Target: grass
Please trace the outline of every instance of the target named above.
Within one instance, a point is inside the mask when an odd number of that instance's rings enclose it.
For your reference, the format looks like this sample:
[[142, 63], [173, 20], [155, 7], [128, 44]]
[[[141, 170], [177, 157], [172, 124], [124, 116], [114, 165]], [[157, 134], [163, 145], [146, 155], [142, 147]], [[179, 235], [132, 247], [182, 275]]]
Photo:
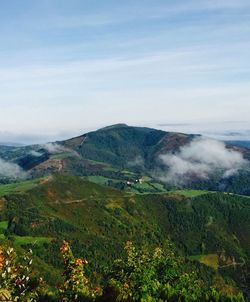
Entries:
[[203, 256], [204, 255], [194, 255], [187, 257], [191, 260], [199, 261], [200, 263], [200, 261]]
[[174, 190], [170, 192], [172, 193], [176, 193], [182, 195], [186, 197], [194, 197], [202, 195], [209, 193], [211, 193], [211, 191], [203, 190], [194, 190], [185, 189], [181, 190]]
[[157, 189], [162, 192], [166, 192], [166, 189], [163, 184], [158, 183], [154, 182], [152, 182], [151, 185]]
[[21, 182], [14, 183], [8, 184], [4, 184], [0, 185], [0, 197], [4, 197], [3, 196], [8, 194], [20, 192], [24, 192], [33, 188], [37, 186], [40, 180], [41, 179], [36, 179], [34, 180], [29, 180]]
[[31, 244], [38, 245], [42, 245], [44, 243], [49, 242], [53, 239], [46, 237], [41, 237], [23, 236], [14, 236], [13, 241], [15, 245], [26, 245]]
[[119, 171], [110, 165], [110, 164], [103, 162], [98, 161], [87, 159], [85, 161], [93, 165], [96, 165], [100, 167], [101, 165], [101, 167], [104, 171], [108, 171], [117, 172]]
[[93, 160], [89, 159], [85, 159], [87, 160], [85, 161], [93, 164], [100, 165], [107, 167], [112, 167], [110, 165], [104, 162]]
[[147, 191], [149, 191], [153, 189], [151, 185], [149, 183], [145, 182], [141, 183], [142, 184], [138, 183], [133, 186], [137, 189], [141, 189]]
[[7, 229], [8, 225], [8, 221], [1, 221], [0, 224], [0, 239], [3, 240], [5, 239], [4, 231]]
[[88, 176], [87, 179], [88, 180], [97, 184], [103, 185], [107, 185], [109, 180], [112, 180], [108, 178], [103, 176]]
[[0, 224], [0, 234], [3, 234], [6, 229], [7, 229], [8, 225], [8, 221], [1, 221]]
[[209, 255], [205, 255], [201, 257], [200, 262], [201, 263], [213, 268], [216, 270], [218, 269], [219, 265], [219, 259], [217, 254], [207, 254]]
[[[13, 239], [13, 243], [16, 245], [21, 245], [34, 244], [41, 245], [46, 242], [50, 242], [51, 240], [51, 238], [43, 237], [23, 236], [16, 236], [16, 235], [12, 237]], [[6, 238], [4, 234], [4, 231], [7, 229], [8, 225], [8, 221], [1, 221], [0, 224], [0, 239], [4, 240]]]
[[[159, 193], [163, 193], [167, 192], [166, 189], [163, 184], [155, 182], [151, 182], [152, 179], [147, 176], [142, 176], [143, 182], [141, 183], [137, 183], [130, 188], [128, 186], [127, 191], [140, 194], [147, 193], [151, 193], [155, 190], [159, 190]], [[185, 189], [181, 190], [176, 190], [170, 191], [170, 193], [174, 193], [182, 195], [186, 197], [194, 197], [209, 193], [211, 191], [203, 190], [194, 190]], [[109, 180], [114, 182], [120, 180], [112, 179], [107, 177], [101, 176], [95, 175], [97, 176], [90, 176], [86, 177], [86, 179], [97, 184], [103, 185], [107, 185]], [[125, 184], [125, 179], [124, 182]]]
[[219, 258], [217, 254], [209, 254], [205, 255], [194, 255], [187, 257], [191, 260], [197, 261], [209, 267], [211, 267], [216, 270], [218, 269], [219, 265]]
[[123, 170], [120, 172], [126, 176], [133, 176], [136, 174], [132, 172], [127, 170]]
[[[131, 187], [126, 188], [127, 191], [136, 193], [141, 194], [141, 191], [150, 192], [155, 192], [153, 191], [157, 190], [160, 192], [166, 192], [166, 190], [162, 184], [155, 182], [151, 182], [152, 179], [147, 176], [142, 177], [143, 181], [142, 183], [136, 183]], [[113, 183], [118, 182], [122, 182], [126, 183], [127, 179], [127, 177], [124, 175], [127, 171], [122, 171], [124, 176], [124, 179], [122, 180], [109, 178], [107, 177], [97, 175], [93, 176], [89, 176], [84, 179], [86, 179], [97, 184], [104, 185], [108, 185], [108, 181], [112, 181]], [[135, 176], [132, 172], [130, 176]]]
[[[205, 194], [210, 193], [210, 191], [204, 190], [195, 190], [185, 189], [179, 190], [167, 191], [163, 184], [155, 182], [153, 182], [151, 178], [147, 176], [143, 176], [142, 179], [142, 183], [136, 183], [131, 187], [127, 187], [126, 191], [140, 194], [153, 193], [154, 191], [158, 191], [158, 193], [163, 193], [167, 192], [179, 194], [184, 196], [190, 198], [198, 196]], [[119, 180], [97, 175], [94, 176], [89, 176], [84, 179], [86, 179], [97, 184], [104, 185], [108, 185], [109, 180], [113, 182], [119, 182]], [[130, 173], [131, 172], [125, 170], [121, 172], [124, 174], [124, 183], [126, 182], [126, 178], [125, 174], [128, 173], [127, 177]], [[132, 172], [131, 175], [133, 175], [134, 176]]]
[[[0, 185], [0, 197], [10, 194], [15, 193], [24, 192], [34, 188], [40, 183], [41, 179], [40, 177], [39, 179], [35, 179], [19, 182], [8, 184], [4, 184]], [[144, 193], [152, 192], [152, 189], [156, 189], [161, 193], [167, 192], [163, 185], [159, 183], [155, 182], [150, 182], [153, 180], [147, 176], [142, 177], [143, 181], [142, 184], [136, 184], [133, 189], [129, 188], [128, 191], [136, 193], [140, 193], [141, 190], [145, 191]], [[169, 193], [174, 193], [182, 195], [186, 197], [190, 198], [202, 195], [213, 192], [205, 190], [199, 190], [181, 189], [179, 190], [173, 190]], [[93, 176], [84, 177], [84, 178], [94, 183], [102, 185], [108, 185], [109, 180], [114, 182], [116, 181], [118, 182], [122, 180], [114, 179], [98, 175]], [[121, 171], [124, 173], [129, 173], [129, 171]], [[228, 192], [224, 194], [229, 194]], [[231, 195], [236, 195], [235, 193]], [[1, 224], [0, 229], [1, 231]], [[133, 175], [133, 173], [130, 174]]]
[[50, 157], [52, 159], [64, 159], [69, 157], [72, 156], [72, 152], [62, 152], [64, 153], [55, 154]]

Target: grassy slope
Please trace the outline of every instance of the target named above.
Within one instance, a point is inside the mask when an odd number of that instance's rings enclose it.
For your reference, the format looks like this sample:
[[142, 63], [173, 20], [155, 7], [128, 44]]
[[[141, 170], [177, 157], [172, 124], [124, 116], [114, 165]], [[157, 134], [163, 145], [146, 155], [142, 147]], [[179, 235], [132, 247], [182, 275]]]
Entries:
[[171, 192], [178, 194], [183, 195], [186, 197], [194, 197], [202, 195], [209, 193], [213, 193], [206, 190], [188, 190], [182, 189], [184, 190], [175, 190]]
[[0, 197], [2, 197], [11, 193], [20, 192], [24, 192], [33, 188], [37, 186], [38, 185], [40, 180], [38, 179], [32, 180], [25, 181], [7, 184], [0, 184]]

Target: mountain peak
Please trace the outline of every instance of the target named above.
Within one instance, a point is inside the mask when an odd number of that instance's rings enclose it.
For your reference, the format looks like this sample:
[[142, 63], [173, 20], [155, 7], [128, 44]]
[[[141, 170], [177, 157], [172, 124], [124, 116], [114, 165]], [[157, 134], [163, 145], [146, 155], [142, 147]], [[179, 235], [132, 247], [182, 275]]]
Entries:
[[123, 123], [117, 123], [119, 124], [109, 125], [111, 126], [106, 126], [102, 128], [98, 129], [98, 131], [107, 130], [119, 128], [125, 128], [129, 127], [127, 124]]

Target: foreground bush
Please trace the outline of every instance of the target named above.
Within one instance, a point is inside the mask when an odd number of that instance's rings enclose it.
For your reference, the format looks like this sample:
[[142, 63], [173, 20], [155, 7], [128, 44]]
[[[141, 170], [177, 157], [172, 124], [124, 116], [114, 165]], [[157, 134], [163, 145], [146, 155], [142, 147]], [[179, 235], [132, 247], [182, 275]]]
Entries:
[[92, 289], [89, 284], [89, 280], [86, 277], [84, 271], [84, 267], [87, 263], [87, 260], [78, 258], [78, 260], [74, 257], [68, 242], [64, 241], [62, 247], [61, 245], [60, 251], [63, 257], [64, 263], [64, 273], [63, 273], [65, 280], [63, 284], [59, 288], [60, 296], [62, 301], [68, 302], [79, 301], [95, 301], [95, 298], [101, 294], [101, 288]]
[[0, 301], [35, 302], [47, 302], [51, 301], [58, 302], [148, 302], [193, 302], [197, 301], [206, 302], [244, 302], [243, 294], [231, 295], [223, 294], [202, 280], [195, 271], [190, 271], [184, 258], [176, 256], [171, 245], [164, 249], [157, 248], [153, 250], [147, 249], [137, 249], [132, 242], [127, 242], [125, 246], [126, 257], [115, 261], [112, 267], [108, 269], [107, 274], [103, 280], [102, 288], [92, 286], [85, 274], [85, 267], [88, 263], [86, 259], [75, 258], [68, 242], [64, 241], [60, 250], [64, 263], [64, 268], [63, 275], [64, 279], [63, 283], [58, 286], [58, 290], [54, 289], [58, 294], [50, 295], [44, 291], [41, 285], [33, 276], [31, 269], [32, 262], [31, 255], [31, 251], [22, 256], [18, 256], [12, 248], [4, 249], [0, 249]]
[[137, 250], [132, 242], [127, 242], [125, 249], [127, 253], [127, 258], [123, 260], [121, 259], [116, 261], [109, 276], [108, 285], [106, 289], [106, 294], [101, 301], [119, 301], [128, 302], [133, 301], [148, 302], [159, 301], [157, 302], [170, 301], [229, 301], [245, 301], [241, 294], [234, 296], [226, 296], [219, 293], [215, 288], [207, 286], [204, 281], [198, 278], [197, 274], [193, 271], [189, 272], [185, 272], [183, 268], [185, 267], [184, 259], [175, 255], [171, 246], [166, 250], [162, 251], [160, 248], [156, 248], [153, 252]]
[[0, 301], [28, 301], [32, 302], [37, 301], [38, 295], [39, 281], [32, 277], [32, 270], [31, 272], [32, 261], [31, 256], [32, 252], [31, 250], [21, 257], [17, 255], [13, 248], [9, 248], [5, 249], [0, 247]]

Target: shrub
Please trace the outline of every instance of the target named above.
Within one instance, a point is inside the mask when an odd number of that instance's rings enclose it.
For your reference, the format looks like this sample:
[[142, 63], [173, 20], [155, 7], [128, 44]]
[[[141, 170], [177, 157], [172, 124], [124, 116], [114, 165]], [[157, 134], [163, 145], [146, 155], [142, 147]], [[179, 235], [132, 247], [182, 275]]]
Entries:
[[88, 263], [87, 260], [79, 258], [77, 260], [74, 256], [68, 242], [64, 241], [60, 249], [62, 255], [64, 260], [64, 283], [59, 286], [59, 290], [60, 296], [62, 301], [66, 302], [81, 301], [94, 301], [97, 296], [101, 294], [101, 289], [99, 288], [92, 289], [90, 286], [89, 281], [85, 276], [84, 267]]
[[32, 261], [31, 257], [32, 251], [30, 250], [25, 254], [21, 256], [17, 255], [13, 248], [6, 248], [1, 247], [0, 250], [0, 299], [7, 301], [19, 301], [32, 302], [37, 301], [39, 284], [40, 282], [33, 277], [31, 271]]
[[138, 250], [131, 241], [127, 242], [125, 246], [126, 258], [116, 260], [105, 277], [104, 287], [103, 291], [100, 287], [93, 288], [85, 274], [85, 268], [88, 263], [85, 259], [75, 258], [68, 242], [64, 241], [60, 249], [64, 262], [64, 281], [59, 287], [59, 299], [55, 294], [51, 295], [54, 291], [50, 292], [42, 287], [42, 283], [35, 279], [31, 270], [32, 262], [31, 256], [32, 250], [23, 255], [17, 255], [13, 248], [0, 248], [0, 301], [35, 302], [104, 302], [190, 302], [198, 301], [211, 302], [244, 302], [243, 294], [233, 295], [227, 295], [220, 292], [199, 277], [196, 271], [192, 271], [187, 264], [185, 259], [176, 255], [171, 244], [165, 249], [158, 248], [151, 250], [147, 248]]
[[116, 261], [108, 277], [108, 285], [102, 298], [100, 301], [141, 302], [170, 302], [181, 301], [185, 302], [198, 301], [244, 301], [242, 295], [234, 296], [224, 296], [214, 288], [209, 286], [202, 280], [198, 278], [197, 273], [193, 271], [189, 272], [185, 271], [185, 259], [175, 255], [171, 245], [165, 250], [158, 248], [152, 251], [146, 250], [137, 250], [131, 241], [126, 243], [125, 248], [127, 256], [125, 260], [120, 259]]

